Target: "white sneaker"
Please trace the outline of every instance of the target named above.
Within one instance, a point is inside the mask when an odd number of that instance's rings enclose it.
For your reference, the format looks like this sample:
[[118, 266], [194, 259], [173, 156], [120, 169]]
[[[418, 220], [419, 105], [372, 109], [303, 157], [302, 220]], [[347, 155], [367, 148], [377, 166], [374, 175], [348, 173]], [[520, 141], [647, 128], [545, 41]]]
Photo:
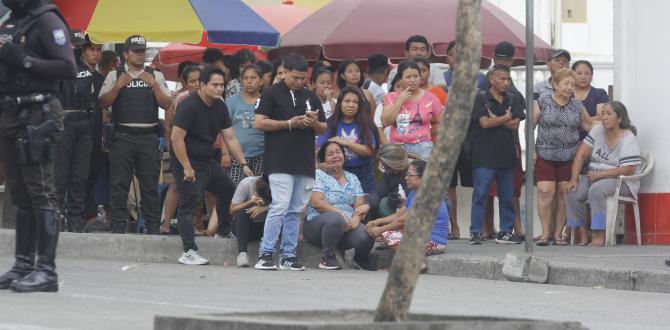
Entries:
[[183, 252], [181, 256], [178, 260], [179, 263], [187, 265], [207, 265], [209, 264], [208, 260], [200, 256], [197, 251], [191, 249], [186, 252]]
[[238, 256], [237, 257], [237, 267], [250, 267], [248, 257], [246, 252], [240, 252]]

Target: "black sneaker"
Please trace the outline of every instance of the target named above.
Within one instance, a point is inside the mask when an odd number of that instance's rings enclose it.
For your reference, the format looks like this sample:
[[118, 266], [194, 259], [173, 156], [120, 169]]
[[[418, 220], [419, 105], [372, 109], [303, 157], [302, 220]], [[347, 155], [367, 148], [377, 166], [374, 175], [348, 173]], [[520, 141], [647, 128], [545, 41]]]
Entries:
[[481, 245], [482, 243], [482, 237], [480, 233], [473, 232], [472, 234], [471, 232], [471, 236], [469, 244], [472, 245]]
[[273, 271], [277, 270], [277, 266], [275, 265], [273, 255], [269, 253], [265, 253], [258, 257], [257, 263], [253, 266], [257, 269], [262, 270], [273, 270]]
[[299, 271], [303, 271], [306, 269], [304, 265], [300, 263], [297, 257], [289, 257], [287, 258], [282, 258], [279, 268], [279, 269], [284, 270]]
[[515, 237], [512, 233], [504, 232], [499, 232], [495, 239], [495, 242], [499, 244], [520, 244], [521, 242], [515, 239]]
[[665, 264], [666, 266], [670, 266], [670, 258], [665, 260]]
[[341, 265], [338, 263], [335, 255], [329, 255], [327, 256], [322, 256], [320, 264], [317, 266], [321, 269], [328, 270], [337, 270], [342, 269]]

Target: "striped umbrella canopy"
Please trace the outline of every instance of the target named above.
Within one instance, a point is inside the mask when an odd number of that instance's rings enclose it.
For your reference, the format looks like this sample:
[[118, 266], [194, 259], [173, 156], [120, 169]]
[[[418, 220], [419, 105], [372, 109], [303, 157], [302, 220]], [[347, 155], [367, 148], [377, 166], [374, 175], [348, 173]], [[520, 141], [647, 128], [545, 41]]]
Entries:
[[315, 11], [319, 9], [332, 1], [333, 0], [243, 0], [247, 5], [254, 7], [269, 7], [281, 5], [286, 5], [305, 8], [310, 10]]
[[63, 14], [71, 28], [75, 28], [87, 32], [92, 41], [98, 43], [122, 43], [130, 35], [141, 34], [150, 42], [180, 42], [208, 46], [212, 44], [253, 45], [268, 47], [275, 47], [279, 41], [279, 32], [247, 5], [240, 0], [115, 0], [53, 0]]

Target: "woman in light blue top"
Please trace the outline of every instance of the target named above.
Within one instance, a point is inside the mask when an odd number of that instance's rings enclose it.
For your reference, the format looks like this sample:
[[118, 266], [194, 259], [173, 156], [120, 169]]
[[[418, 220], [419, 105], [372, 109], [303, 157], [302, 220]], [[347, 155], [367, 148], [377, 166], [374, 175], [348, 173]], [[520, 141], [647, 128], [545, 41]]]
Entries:
[[354, 260], [361, 268], [370, 269], [368, 255], [374, 244], [374, 240], [367, 235], [365, 227], [361, 222], [369, 210], [369, 206], [365, 204], [364, 194], [360, 183], [354, 174], [344, 171], [345, 151], [343, 146], [333, 141], [327, 141], [322, 146], [318, 154], [319, 163], [328, 163], [331, 169], [329, 173], [317, 169], [314, 186], [308, 207], [308, 214], [303, 229], [304, 236], [309, 242], [322, 247], [322, 259], [318, 268], [332, 270], [341, 268], [336, 259], [336, 249], [345, 250], [355, 248]]
[[[255, 128], [255, 107], [260, 96], [262, 72], [260, 68], [254, 64], [250, 64], [241, 69], [242, 92], [229, 98], [226, 102], [235, 134], [240, 143], [249, 166], [255, 176], [261, 176], [263, 172], [264, 138], [264, 133]], [[232, 161], [228, 174], [232, 181], [237, 185], [244, 177], [242, 166], [235, 160]]]

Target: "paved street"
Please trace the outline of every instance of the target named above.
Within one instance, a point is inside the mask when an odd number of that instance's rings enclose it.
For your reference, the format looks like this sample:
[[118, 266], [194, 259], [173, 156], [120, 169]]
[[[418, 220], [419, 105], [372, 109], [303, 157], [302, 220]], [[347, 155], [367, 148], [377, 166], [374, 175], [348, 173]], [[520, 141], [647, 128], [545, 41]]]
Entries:
[[[386, 272], [340, 271], [330, 272], [312, 269], [301, 273], [281, 272], [267, 272], [218, 266], [190, 267], [175, 264], [141, 263], [136, 264], [116, 261], [98, 261], [67, 259], [58, 262], [63, 287], [58, 294], [17, 294], [0, 290], [0, 329], [152, 329], [153, 315], [161, 314], [221, 313], [235, 311], [253, 311], [309, 309], [375, 308], [386, 278]], [[670, 322], [667, 308], [670, 304], [670, 295], [665, 294], [545, 285], [540, 285], [436, 276], [422, 276], [412, 305], [415, 312], [475, 315], [479, 313], [488, 315], [580, 321], [590, 329], [668, 329]], [[3, 270], [13, 260], [4, 254], [0, 259]]]

